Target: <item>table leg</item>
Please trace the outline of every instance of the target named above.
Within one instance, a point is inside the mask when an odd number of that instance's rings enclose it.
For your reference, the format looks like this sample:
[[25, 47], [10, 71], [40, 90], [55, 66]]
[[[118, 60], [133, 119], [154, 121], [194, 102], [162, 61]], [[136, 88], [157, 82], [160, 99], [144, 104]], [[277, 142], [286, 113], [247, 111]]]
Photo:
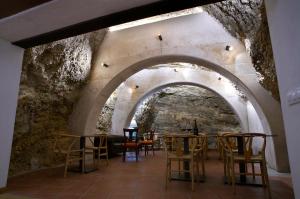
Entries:
[[[190, 173], [188, 172], [190, 169], [189, 161], [184, 161], [184, 170], [187, 172], [184, 172], [184, 176], [186, 179], [190, 179]], [[184, 153], [189, 153], [189, 138], [185, 137], [184, 140]]]
[[[80, 149], [86, 148], [85, 147], [85, 138], [86, 137], [82, 136], [80, 138]], [[79, 167], [81, 171], [85, 172], [84, 169], [84, 165], [82, 160], [80, 160], [79, 163]], [[82, 153], [84, 152], [80, 152], [81, 157], [84, 155], [86, 155]]]
[[[238, 146], [238, 153], [241, 155], [245, 154], [244, 153], [244, 149], [243, 144], [244, 146], [244, 141], [242, 136], [238, 136], [237, 138]], [[245, 173], [246, 169], [245, 168], [245, 163], [243, 162], [239, 162], [239, 167], [240, 173]], [[242, 174], [240, 174], [240, 182], [241, 184], [245, 184], [246, 182], [246, 175]]]

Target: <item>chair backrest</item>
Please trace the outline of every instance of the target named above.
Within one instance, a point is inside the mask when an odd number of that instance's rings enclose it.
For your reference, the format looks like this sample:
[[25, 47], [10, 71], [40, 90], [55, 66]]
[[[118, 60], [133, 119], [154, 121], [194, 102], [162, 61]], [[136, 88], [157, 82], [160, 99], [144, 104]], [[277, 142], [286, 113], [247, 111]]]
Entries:
[[225, 151], [230, 152], [236, 151], [238, 148], [238, 141], [236, 136], [242, 135], [240, 134], [242, 133], [232, 132], [221, 132], [219, 133], [218, 134], [218, 139], [221, 145], [221, 146]]
[[79, 149], [80, 147], [80, 136], [76, 135], [73, 135], [64, 133], [60, 133], [55, 135], [54, 147], [53, 148], [54, 152], [61, 153], [66, 151], [70, 151], [74, 149]]
[[144, 140], [152, 140], [153, 141], [154, 140], [154, 136], [155, 130], [150, 130], [150, 131], [144, 134]]
[[188, 143], [189, 146], [188, 147], [190, 152], [195, 153], [197, 153], [205, 149], [206, 139], [206, 135], [204, 134], [200, 134], [197, 136], [193, 135], [185, 136], [179, 135], [173, 134], [175, 135], [169, 134], [171, 135], [166, 135], [163, 137], [164, 143], [163, 141], [164, 147], [164, 148], [167, 154], [170, 153], [176, 154], [177, 156], [181, 156], [186, 152], [185, 149], [185, 139], [189, 139], [188, 140], [186, 144]]
[[108, 138], [107, 134], [101, 134], [99, 135], [100, 141], [99, 145], [100, 149], [102, 147], [107, 147], [107, 142]]
[[192, 153], [196, 153], [195, 154], [206, 150], [207, 139], [207, 135], [203, 133], [200, 133], [196, 136], [194, 136], [190, 138], [191, 142], [190, 140], [191, 147], [190, 145], [191, 151]]
[[91, 146], [96, 146], [100, 148], [106, 148], [107, 146], [107, 138], [108, 140], [107, 136], [108, 137], [106, 133], [100, 133], [102, 134], [97, 134], [95, 137], [95, 135], [88, 137], [89, 139], [89, 143], [93, 145]]
[[123, 128], [124, 138], [124, 142], [133, 142], [137, 143], [139, 139], [138, 130], [138, 128]]
[[238, 151], [240, 155], [245, 155], [243, 156], [247, 159], [253, 155], [260, 154], [264, 156], [265, 155], [266, 141], [266, 134], [260, 133], [240, 133], [238, 134], [226, 134], [221, 137], [223, 137], [223, 141], [225, 148], [225, 150], [230, 151], [228, 152], [233, 153], [235, 146], [233, 148], [232, 143], [233, 141], [238, 144]]
[[265, 155], [266, 143], [266, 134], [260, 133], [243, 133], [244, 141], [244, 146], [243, 146], [246, 157], [247, 156], [260, 154], [264, 156]]

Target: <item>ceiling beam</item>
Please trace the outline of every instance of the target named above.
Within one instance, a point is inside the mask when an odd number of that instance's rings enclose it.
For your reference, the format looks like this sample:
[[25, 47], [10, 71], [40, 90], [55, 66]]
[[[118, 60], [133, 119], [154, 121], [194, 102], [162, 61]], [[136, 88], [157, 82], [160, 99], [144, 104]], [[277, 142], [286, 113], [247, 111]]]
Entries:
[[89, 32], [128, 22], [167, 13], [181, 10], [203, 5], [224, 1], [222, 0], [163, 0], [157, 2], [134, 8], [100, 17], [83, 22], [60, 29], [29, 38], [20, 40], [12, 43], [23, 48], [28, 48], [39, 45], [70, 37]]
[[7, 1], [3, 1], [1, 2], [0, 11], [0, 19], [14, 15], [18, 13], [29, 9], [47, 2], [52, 1], [50, 0], [13, 0], [9, 0]]

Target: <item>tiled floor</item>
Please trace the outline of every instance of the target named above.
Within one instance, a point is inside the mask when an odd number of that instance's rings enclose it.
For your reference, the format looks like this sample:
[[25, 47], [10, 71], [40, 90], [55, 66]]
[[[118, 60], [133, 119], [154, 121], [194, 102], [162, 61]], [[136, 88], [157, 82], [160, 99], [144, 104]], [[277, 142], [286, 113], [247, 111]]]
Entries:
[[[49, 198], [56, 199], [66, 199], [70, 198], [75, 199], [91, 199], [95, 198], [100, 199], [121, 199], [145, 199], [149, 198], [154, 199], [170, 198], [175, 199], [190, 199], [194, 198], [211, 199], [243, 199], [268, 198], [264, 188], [260, 187], [244, 186], [237, 186], [237, 193], [233, 196], [233, 191], [230, 185], [226, 185], [222, 182], [223, 170], [223, 165], [221, 161], [217, 160], [217, 156], [215, 152], [209, 152], [209, 158], [206, 163], [206, 171], [207, 177], [204, 183], [196, 183], [194, 192], [191, 191], [191, 186], [190, 182], [176, 181], [171, 181], [166, 191], [165, 186], [165, 164], [163, 152], [157, 152], [155, 156], [149, 155], [145, 158], [142, 152], [139, 162], [131, 161], [123, 163], [120, 157], [114, 158], [110, 160], [109, 166], [101, 165], [99, 170], [86, 174], [69, 172], [67, 178], [63, 178], [63, 168], [49, 169], [20, 176], [9, 179], [8, 184], [8, 194], [16, 196], [20, 196], [45, 199]], [[273, 199], [290, 199], [294, 198], [290, 176], [270, 176], [271, 190]]]

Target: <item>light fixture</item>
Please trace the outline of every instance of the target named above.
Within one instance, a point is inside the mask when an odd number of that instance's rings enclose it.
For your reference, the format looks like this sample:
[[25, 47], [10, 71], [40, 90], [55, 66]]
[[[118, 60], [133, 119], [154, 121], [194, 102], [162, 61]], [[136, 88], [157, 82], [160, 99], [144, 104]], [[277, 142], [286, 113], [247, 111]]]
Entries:
[[100, 64], [104, 67], [109, 67], [109, 65], [103, 62]]
[[158, 38], [161, 42], [163, 39], [161, 34], [158, 34]]
[[233, 47], [228, 45], [225, 47], [226, 52], [227, 51], [232, 51], [233, 49]]

